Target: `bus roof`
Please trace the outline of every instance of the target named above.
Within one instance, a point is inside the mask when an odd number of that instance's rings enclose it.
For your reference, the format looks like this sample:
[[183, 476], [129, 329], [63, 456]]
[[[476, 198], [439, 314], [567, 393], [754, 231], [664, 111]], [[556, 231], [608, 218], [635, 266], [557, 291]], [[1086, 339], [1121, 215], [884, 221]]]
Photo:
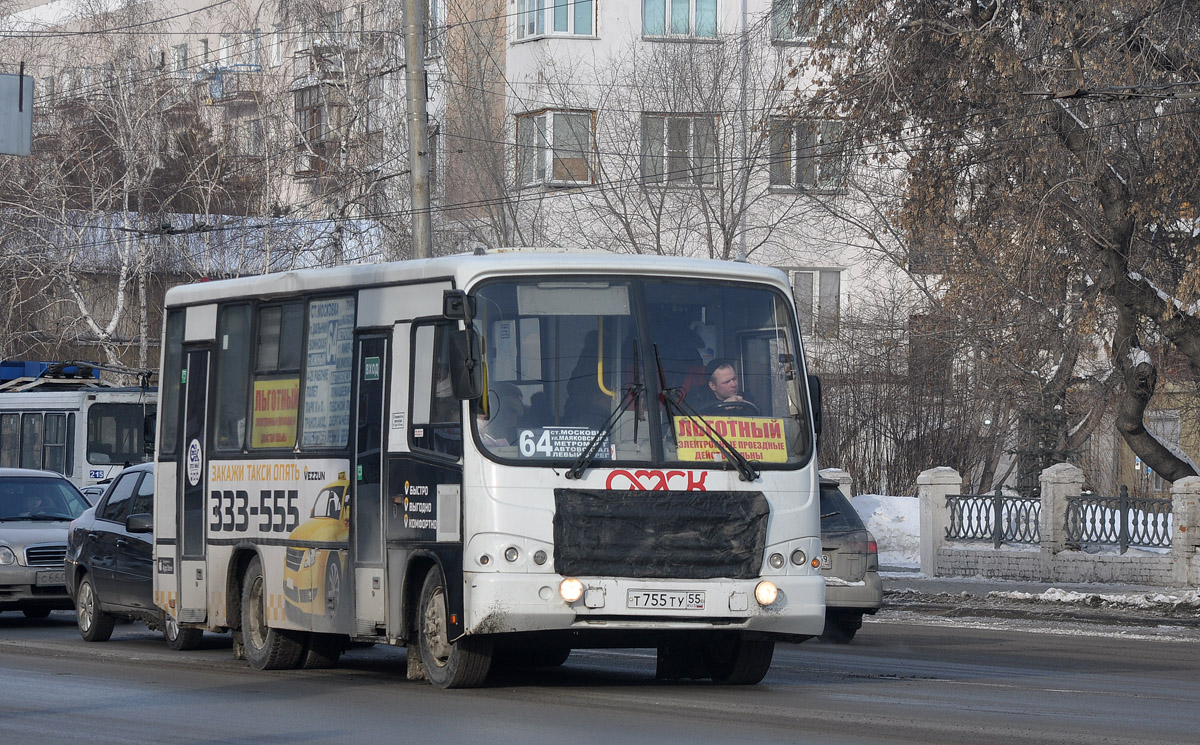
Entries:
[[266, 297], [296, 293], [410, 283], [424, 280], [451, 279], [457, 287], [468, 287], [484, 277], [579, 274], [684, 276], [716, 279], [766, 282], [787, 287], [786, 276], [778, 269], [739, 262], [673, 257], [617, 254], [601, 251], [573, 251], [546, 249], [500, 248], [482, 255], [468, 254], [409, 261], [308, 269], [195, 283], [171, 288], [166, 295], [166, 306], [171, 307], [206, 303], [225, 299]]

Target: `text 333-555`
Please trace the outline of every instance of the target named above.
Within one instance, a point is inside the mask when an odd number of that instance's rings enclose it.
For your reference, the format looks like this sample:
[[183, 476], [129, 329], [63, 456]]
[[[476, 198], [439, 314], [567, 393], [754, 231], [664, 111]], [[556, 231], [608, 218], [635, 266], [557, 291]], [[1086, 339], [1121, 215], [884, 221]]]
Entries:
[[263, 489], [258, 492], [256, 501], [252, 501], [249, 493], [245, 490], [213, 490], [210, 494], [210, 519], [209, 530], [213, 532], [243, 532], [254, 530], [261, 532], [289, 532], [295, 529], [299, 523], [300, 515], [297, 504], [298, 490], [277, 490]]

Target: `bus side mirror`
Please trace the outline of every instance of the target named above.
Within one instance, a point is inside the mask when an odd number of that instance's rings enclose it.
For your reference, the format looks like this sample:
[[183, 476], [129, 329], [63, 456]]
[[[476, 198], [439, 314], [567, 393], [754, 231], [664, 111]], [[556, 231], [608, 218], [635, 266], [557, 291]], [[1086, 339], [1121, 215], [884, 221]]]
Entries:
[[449, 356], [451, 384], [454, 395], [460, 400], [475, 400], [483, 395], [483, 361], [479, 336], [472, 329], [452, 331], [449, 336]]
[[463, 290], [445, 290], [443, 294], [443, 317], [449, 320], [460, 320], [465, 321], [469, 324], [476, 314], [476, 297], [468, 296]]
[[820, 377], [816, 375], [808, 375], [807, 377], [810, 405], [812, 412], [816, 445], [818, 449], [822, 432], [822, 389]]

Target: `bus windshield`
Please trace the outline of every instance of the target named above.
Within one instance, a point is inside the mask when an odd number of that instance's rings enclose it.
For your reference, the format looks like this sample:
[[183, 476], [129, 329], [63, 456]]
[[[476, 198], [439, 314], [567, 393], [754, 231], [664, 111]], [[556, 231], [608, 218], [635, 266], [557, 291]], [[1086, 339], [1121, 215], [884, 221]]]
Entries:
[[482, 450], [494, 459], [522, 463], [575, 460], [590, 446], [595, 464], [719, 463], [731, 456], [723, 443], [755, 465], [797, 466], [807, 461], [812, 448], [799, 347], [789, 299], [772, 287], [699, 280], [604, 278], [497, 280], [479, 286], [476, 325], [486, 349], [487, 394], [474, 406], [477, 439]]

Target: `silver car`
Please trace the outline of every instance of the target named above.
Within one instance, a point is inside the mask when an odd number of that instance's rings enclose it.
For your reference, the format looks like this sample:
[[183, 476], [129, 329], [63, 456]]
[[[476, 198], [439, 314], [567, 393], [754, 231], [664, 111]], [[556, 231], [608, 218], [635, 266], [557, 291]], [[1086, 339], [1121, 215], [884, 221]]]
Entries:
[[29, 618], [43, 618], [56, 609], [73, 609], [74, 605], [65, 585], [65, 560], [69, 523], [90, 507], [89, 502], [69, 480], [54, 472], [19, 468], [0, 468], [0, 611], [20, 610]]
[[822, 480], [820, 487], [822, 537], [821, 569], [826, 581], [826, 618], [824, 630], [819, 638], [828, 642], [848, 644], [861, 626], [864, 614], [875, 614], [882, 605], [882, 585], [878, 572], [878, 557], [876, 540], [866, 528], [850, 501], [840, 491], [836, 482]]

